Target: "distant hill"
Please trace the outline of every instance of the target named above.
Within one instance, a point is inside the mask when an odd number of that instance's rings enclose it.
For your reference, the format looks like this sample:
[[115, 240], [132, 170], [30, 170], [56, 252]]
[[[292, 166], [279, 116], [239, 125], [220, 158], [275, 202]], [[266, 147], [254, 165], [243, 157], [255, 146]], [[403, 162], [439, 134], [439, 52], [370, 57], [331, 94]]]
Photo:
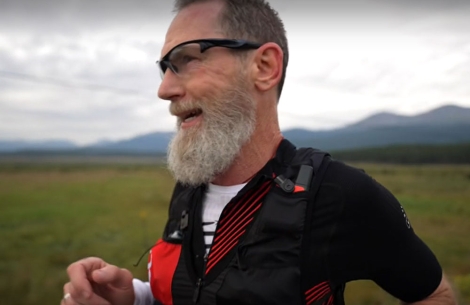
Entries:
[[168, 144], [172, 137], [173, 133], [169, 132], [157, 132], [139, 136], [133, 138], [115, 142], [105, 143], [101, 143], [89, 146], [84, 149], [91, 150], [97, 150], [116, 151], [128, 153], [130, 152], [141, 153], [166, 152]]
[[470, 123], [467, 124], [431, 125], [388, 126], [369, 128], [344, 128], [332, 131], [311, 132], [309, 137], [301, 137], [295, 132], [285, 132], [286, 138], [291, 140], [296, 146], [311, 146], [326, 150], [336, 150], [353, 149], [371, 147], [378, 147], [401, 144], [446, 144], [470, 142]]
[[348, 126], [348, 128], [367, 128], [389, 126], [398, 126], [421, 125], [438, 125], [469, 124], [470, 122], [470, 109], [452, 105], [448, 105], [430, 111], [425, 113], [413, 116], [409, 116], [399, 115], [387, 112], [378, 113], [356, 123]]
[[379, 147], [402, 144], [446, 144], [470, 142], [470, 108], [448, 105], [414, 116], [406, 116], [385, 112], [379, 113], [366, 118], [356, 123], [339, 129], [323, 131], [309, 131], [302, 129], [293, 129], [283, 132], [284, 136], [298, 146], [311, 146], [326, 150], [342, 150], [373, 147]]
[[[449, 105], [413, 116], [404, 116], [386, 112], [373, 115], [346, 127], [332, 130], [320, 131], [314, 131], [303, 129], [292, 129], [283, 131], [284, 136], [291, 141], [298, 147], [309, 146], [331, 151], [346, 150], [373, 147], [380, 147], [403, 144], [407, 145], [428, 144], [449, 144], [470, 142], [470, 108]], [[21, 142], [0, 142], [0, 152], [39, 151], [53, 151], [57, 153], [61, 151], [76, 154], [165, 154], [173, 133], [169, 132], [154, 132], [119, 141], [102, 141], [86, 147], [78, 147], [69, 141]]]
[[[403, 116], [390, 113], [382, 113], [371, 116], [357, 123], [339, 129], [323, 131], [312, 131], [304, 129], [291, 129], [283, 132], [284, 136], [298, 146], [312, 146], [327, 150], [334, 150], [353, 149], [367, 147], [377, 147], [400, 144], [444, 144], [470, 142], [470, 109], [456, 106], [444, 106], [416, 116]], [[173, 133], [152, 133], [128, 140], [116, 142], [102, 147], [111, 150], [143, 152], [157, 152], [164, 153]]]
[[30, 141], [14, 140], [10, 141], [6, 140], [0, 140], [0, 152], [13, 152], [23, 150], [37, 150], [41, 151], [58, 150], [72, 150], [77, 148], [78, 146], [71, 141], [63, 140], [56, 140], [34, 141]]

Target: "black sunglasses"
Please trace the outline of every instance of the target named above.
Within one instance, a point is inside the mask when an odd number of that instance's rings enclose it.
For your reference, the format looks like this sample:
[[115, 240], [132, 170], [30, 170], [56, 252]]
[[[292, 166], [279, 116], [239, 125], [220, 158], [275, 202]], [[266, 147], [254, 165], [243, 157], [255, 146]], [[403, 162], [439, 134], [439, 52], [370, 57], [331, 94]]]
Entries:
[[[245, 50], [256, 49], [262, 46], [262, 44], [251, 42], [245, 40], [229, 39], [199, 39], [195, 40], [192, 40], [181, 43], [172, 48], [162, 59], [156, 62], [160, 69], [162, 78], [169, 67], [169, 69], [174, 73], [178, 75], [182, 72], [184, 65], [193, 59], [197, 58], [196, 51], [200, 54], [213, 47], [221, 47], [239, 50]], [[187, 51], [186, 53], [181, 51], [184, 47], [190, 45], [198, 45], [199, 48], [193, 49], [193, 53]]]

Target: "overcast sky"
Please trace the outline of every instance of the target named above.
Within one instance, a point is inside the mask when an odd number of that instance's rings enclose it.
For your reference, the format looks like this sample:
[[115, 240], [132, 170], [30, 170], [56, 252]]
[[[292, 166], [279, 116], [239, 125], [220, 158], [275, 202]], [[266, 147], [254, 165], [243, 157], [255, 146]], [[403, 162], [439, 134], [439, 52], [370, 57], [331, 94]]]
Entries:
[[[156, 94], [161, 79], [154, 61], [159, 57], [165, 33], [172, 17], [170, 0], [0, 0], [0, 139], [68, 139], [80, 144], [86, 144], [103, 139], [117, 140], [149, 132], [174, 130], [175, 119], [168, 114], [168, 102], [159, 100]], [[272, 6], [279, 11], [287, 29], [291, 55], [285, 87], [279, 106], [281, 128], [302, 127], [310, 129], [322, 129], [340, 127], [380, 111], [391, 111], [403, 114], [415, 114], [449, 103], [470, 107], [470, 0], [365, 0], [321, 1], [271, 0]]]

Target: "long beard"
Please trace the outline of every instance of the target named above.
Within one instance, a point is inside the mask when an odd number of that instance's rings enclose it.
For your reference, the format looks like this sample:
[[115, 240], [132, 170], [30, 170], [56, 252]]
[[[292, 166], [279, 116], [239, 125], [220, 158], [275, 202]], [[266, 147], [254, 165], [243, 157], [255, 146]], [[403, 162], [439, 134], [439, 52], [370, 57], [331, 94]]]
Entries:
[[254, 131], [256, 123], [256, 105], [253, 99], [246, 92], [243, 86], [238, 86], [224, 91], [223, 96], [204, 99], [196, 101], [186, 101], [175, 107], [182, 107], [188, 109], [196, 107], [202, 109], [203, 120], [199, 126], [192, 127], [185, 130], [179, 127], [182, 120], [178, 119], [178, 131], [170, 143], [168, 150], [168, 165], [169, 169], [177, 181], [186, 185], [195, 186], [209, 183], [218, 175], [227, 170], [239, 154], [241, 149], [250, 139]]

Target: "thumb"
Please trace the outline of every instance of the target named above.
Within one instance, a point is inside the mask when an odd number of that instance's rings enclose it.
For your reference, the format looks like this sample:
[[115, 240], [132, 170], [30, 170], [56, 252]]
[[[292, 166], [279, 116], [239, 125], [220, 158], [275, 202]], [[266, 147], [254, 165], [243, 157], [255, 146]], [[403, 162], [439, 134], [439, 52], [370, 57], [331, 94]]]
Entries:
[[108, 265], [100, 269], [94, 270], [92, 273], [92, 277], [93, 281], [99, 284], [108, 284], [117, 288], [124, 289], [128, 289], [132, 287], [132, 281], [133, 277], [130, 271], [118, 267], [113, 265]]

